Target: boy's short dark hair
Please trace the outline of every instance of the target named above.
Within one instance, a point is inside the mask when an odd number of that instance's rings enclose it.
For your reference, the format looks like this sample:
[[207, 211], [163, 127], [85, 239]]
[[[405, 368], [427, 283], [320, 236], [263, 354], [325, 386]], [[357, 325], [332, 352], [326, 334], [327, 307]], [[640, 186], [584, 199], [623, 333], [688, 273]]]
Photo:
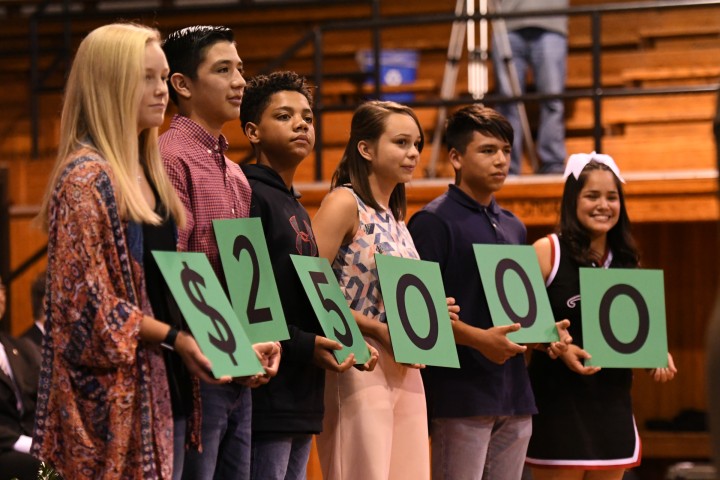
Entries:
[[[230, 28], [222, 26], [191, 26], [173, 32], [162, 42], [162, 47], [167, 59], [171, 74], [179, 73], [196, 80], [198, 67], [204, 60], [208, 48], [220, 41], [234, 42], [234, 34]], [[173, 88], [172, 83], [168, 81], [169, 95], [173, 103], [177, 104], [177, 93]]]
[[303, 77], [294, 72], [288, 71], [281, 71], [272, 73], [268, 75], [258, 75], [252, 78], [246, 85], [241, 106], [240, 116], [241, 124], [244, 131], [247, 122], [257, 124], [268, 105], [273, 94], [283, 91], [292, 91], [300, 93], [306, 97], [312, 107], [313, 98], [312, 93], [305, 77]]
[[448, 150], [454, 149], [463, 154], [471, 140], [475, 131], [487, 136], [502, 139], [512, 146], [514, 135], [513, 128], [506, 118], [493, 109], [477, 104], [472, 104], [456, 111], [447, 120], [445, 132], [445, 138]]

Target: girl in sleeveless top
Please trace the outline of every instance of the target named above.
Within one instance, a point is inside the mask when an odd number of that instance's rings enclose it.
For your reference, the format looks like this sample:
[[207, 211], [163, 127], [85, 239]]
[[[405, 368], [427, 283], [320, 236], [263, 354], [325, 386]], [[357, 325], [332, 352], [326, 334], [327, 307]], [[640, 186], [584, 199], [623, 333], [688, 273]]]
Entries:
[[[621, 480], [625, 469], [640, 464], [640, 443], [632, 412], [631, 398], [632, 370], [623, 368], [601, 369], [582, 364], [589, 354], [584, 350], [580, 308], [579, 267], [613, 268], [637, 268], [638, 253], [632, 238], [621, 185], [624, 181], [613, 159], [594, 153], [573, 155], [568, 160], [565, 186], [562, 201], [559, 234], [542, 238], [534, 244], [555, 318], [568, 318], [571, 322], [569, 330], [574, 342], [561, 357], [562, 362], [550, 360], [542, 351], [533, 351], [529, 371], [539, 413], [533, 417], [533, 433], [528, 450], [527, 463], [532, 467], [534, 480]], [[673, 378], [676, 372], [671, 355], [668, 368], [652, 369], [651, 374], [656, 381], [664, 382]]]
[[369, 343], [381, 353], [374, 372], [362, 372], [351, 369], [343, 374], [327, 373], [323, 432], [318, 438], [318, 449], [324, 478], [349, 480], [422, 479], [429, 479], [429, 455], [425, 397], [418, 365], [403, 365], [394, 361], [374, 257], [376, 253], [418, 259], [418, 255], [404, 222], [406, 207], [404, 184], [410, 180], [419, 161], [424, 139], [418, 119], [410, 108], [391, 102], [371, 101], [360, 106], [353, 115], [349, 142], [332, 180], [332, 190], [324, 200], [312, 223], [320, 255], [329, 260], [361, 330]]

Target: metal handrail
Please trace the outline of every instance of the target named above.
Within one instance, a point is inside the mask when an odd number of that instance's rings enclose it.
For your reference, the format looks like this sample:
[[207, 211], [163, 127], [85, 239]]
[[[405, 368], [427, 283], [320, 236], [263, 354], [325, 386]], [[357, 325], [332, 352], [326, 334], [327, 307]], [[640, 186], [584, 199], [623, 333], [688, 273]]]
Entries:
[[[510, 97], [489, 94], [483, 99], [489, 103], [558, 99], [591, 98], [593, 102], [593, 136], [596, 151], [602, 151], [601, 98], [606, 97], [660, 95], [687, 93], [706, 93], [720, 91], [720, 85], [715, 84], [653, 88], [638, 87], [604, 88], [601, 81], [601, 19], [604, 14], [636, 11], [720, 5], [720, 0], [660, 0], [598, 5], [578, 6], [564, 9], [466, 15], [458, 16], [453, 13], [443, 14], [384, 17], [380, 14], [380, 0], [372, 0], [371, 18], [329, 23], [321, 23], [298, 40], [274, 60], [259, 70], [264, 73], [278, 69], [306, 46], [313, 45], [313, 77], [317, 90], [315, 107], [316, 117], [316, 134], [315, 179], [322, 180], [322, 115], [327, 112], [354, 110], [358, 106], [345, 104], [325, 105], [322, 96], [324, 74], [323, 47], [324, 33], [331, 31], [369, 29], [373, 32], [372, 43], [375, 65], [379, 65], [382, 29], [402, 26], [447, 23], [459, 20], [509, 18], [519, 18], [531, 16], [586, 15], [591, 16], [592, 60], [592, 86], [588, 89], [568, 89], [563, 93], [554, 95], [540, 94], [527, 94]], [[32, 59], [33, 135], [33, 154], [37, 155], [37, 118], [39, 101], [37, 97], [42, 89], [42, 81], [37, 64], [38, 45], [37, 40], [37, 23], [43, 16], [47, 1], [40, 5], [31, 22], [33, 53]], [[455, 106], [469, 103], [465, 97], [449, 100], [420, 100], [406, 103], [411, 106]], [[373, 72], [374, 96], [379, 97], [382, 90], [378, 68]], [[97, 12], [97, 16], [114, 16], [137, 13], [137, 9], [130, 12], [115, 11], [109, 12]], [[75, 16], [67, 8], [62, 16], [69, 21]], [[222, 7], [205, 7], [197, 11], [220, 11]], [[69, 24], [65, 30], [65, 38], [69, 45]], [[9, 273], [12, 279], [18, 274], [16, 270]], [[192, 9], [177, 9], [185, 13]], [[67, 5], [69, 0], [62, 0]]]
[[[582, 97], [591, 98], [593, 103], [593, 134], [595, 150], [602, 150], [601, 98], [605, 96], [638, 95], [659, 95], [671, 93], [689, 93], [712, 90], [716, 84], [707, 85], [703, 90], [691, 87], [676, 89], [604, 89], [601, 82], [601, 17], [605, 14], [638, 11], [720, 5], [720, 0], [660, 0], [580, 6], [563, 9], [489, 13], [458, 16], [454, 13], [425, 15], [407, 15], [391, 17], [383, 17], [380, 12], [380, 0], [371, 0], [371, 17], [362, 19], [321, 23], [298, 40], [274, 60], [263, 67], [260, 72], [267, 72], [279, 68], [305, 46], [313, 45], [314, 80], [317, 90], [315, 108], [319, 128], [322, 123], [322, 116], [324, 112], [353, 110], [358, 105], [337, 105], [325, 106], [322, 98], [323, 64], [322, 40], [326, 32], [348, 30], [372, 30], [372, 48], [375, 65], [379, 65], [381, 46], [380, 34], [383, 29], [392, 27], [449, 23], [460, 20], [468, 20], [522, 18], [530, 16], [555, 16], [559, 15], [580, 16], [587, 15], [591, 17], [592, 59], [592, 85], [590, 90], [567, 90], [559, 95], [543, 96], [528, 94], [512, 97], [486, 96], [488, 103], [494, 103], [551, 99], [566, 99]], [[43, 78], [39, 77], [37, 62], [37, 20], [53, 16], [44, 12], [47, 1], [40, 5], [31, 20], [31, 31], [34, 31], [31, 79], [32, 89], [32, 152], [35, 158], [38, 154], [39, 94], [42, 89]], [[467, 103], [467, 99], [407, 102], [411, 106], [450, 106]], [[321, 180], [322, 164], [322, 134], [318, 128], [316, 156], [316, 179]], [[176, 8], [172, 11], [190, 12], [227, 10], [226, 6]], [[137, 9], [127, 12], [116, 10], [109, 12], [92, 12], [97, 17], [143, 13]], [[380, 97], [381, 87], [378, 67], [373, 73], [374, 96]], [[78, 15], [66, 7], [61, 17], [69, 22]], [[293, 2], [279, 2], [268, 6], [289, 5]], [[69, 43], [68, 27], [64, 38]], [[70, 0], [63, 0], [63, 5], [68, 5]]]
[[[376, 31], [390, 27], [445, 23], [456, 21], [505, 18], [522, 18], [531, 16], [586, 15], [591, 16], [591, 31], [592, 85], [590, 89], [568, 89], [562, 93], [554, 95], [527, 94], [516, 96], [487, 95], [484, 100], [488, 103], [499, 103], [521, 101], [533, 101], [555, 99], [591, 98], [593, 103], [593, 136], [595, 151], [602, 151], [602, 139], [603, 135], [601, 103], [602, 97], [644, 95], [662, 95], [680, 93], [690, 93], [713, 92], [720, 89], [720, 84], [715, 83], [699, 86], [659, 88], [630, 87], [614, 88], [603, 88], [601, 80], [601, 15], [611, 13], [720, 5], [720, 0], [655, 0], [650, 1], [582, 6], [560, 9], [517, 12], [503, 12], [467, 15], [445, 14], [403, 16], [396, 18], [372, 18], [368, 20], [352, 20], [319, 26], [316, 30], [319, 36], [328, 31], [363, 29], [372, 28]], [[343, 105], [325, 106], [322, 101], [322, 50], [316, 47], [315, 54], [316, 71], [314, 75], [315, 83], [318, 89], [318, 100], [315, 106], [316, 113], [322, 123], [322, 114], [326, 112], [353, 110], [357, 105]], [[469, 103], [467, 97], [450, 100], [430, 100], [406, 102], [410, 106], [454, 106]], [[322, 177], [322, 143], [318, 140], [316, 150], [316, 166], [315, 179], [319, 181]], [[374, 64], [379, 66], [380, 36], [373, 36], [373, 46]], [[380, 95], [379, 67], [374, 70], [374, 94], [378, 99]]]

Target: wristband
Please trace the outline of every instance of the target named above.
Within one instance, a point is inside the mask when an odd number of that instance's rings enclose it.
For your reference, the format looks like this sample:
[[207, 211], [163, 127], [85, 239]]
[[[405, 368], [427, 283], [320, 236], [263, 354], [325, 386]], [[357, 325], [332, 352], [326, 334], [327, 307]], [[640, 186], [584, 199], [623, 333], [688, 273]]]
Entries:
[[174, 351], [175, 347], [176, 340], [179, 333], [177, 329], [171, 326], [165, 338], [161, 343], [161, 346], [169, 350]]

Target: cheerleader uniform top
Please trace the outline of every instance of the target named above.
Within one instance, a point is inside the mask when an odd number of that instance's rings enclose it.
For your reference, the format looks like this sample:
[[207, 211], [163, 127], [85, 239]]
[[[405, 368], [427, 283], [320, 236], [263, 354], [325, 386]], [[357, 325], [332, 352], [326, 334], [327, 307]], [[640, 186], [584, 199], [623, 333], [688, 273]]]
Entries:
[[[526, 463], [535, 467], [595, 469], [612, 469], [633, 467], [640, 463], [640, 442], [632, 412], [631, 398], [632, 370], [623, 368], [605, 368], [592, 375], [581, 375], [570, 370], [561, 359], [552, 360], [544, 352], [534, 351], [528, 368], [539, 414], [533, 416], [533, 432], [528, 449]], [[546, 284], [552, 310], [556, 321], [568, 318], [571, 323], [569, 330], [575, 344], [583, 348], [583, 336], [581, 320], [579, 268], [596, 265], [581, 265], [571, 258], [565, 243], [556, 235], [549, 235], [552, 245], [552, 269]], [[610, 251], [601, 268], [618, 268]]]

